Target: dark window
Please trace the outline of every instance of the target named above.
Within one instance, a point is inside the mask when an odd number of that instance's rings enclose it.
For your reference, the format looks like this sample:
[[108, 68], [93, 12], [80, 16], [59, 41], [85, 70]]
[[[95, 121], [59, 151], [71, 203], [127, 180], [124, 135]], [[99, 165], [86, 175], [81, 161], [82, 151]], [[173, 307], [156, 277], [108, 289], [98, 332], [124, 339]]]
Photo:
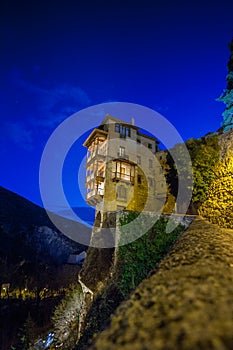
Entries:
[[154, 187], [154, 180], [152, 178], [148, 178], [148, 182], [150, 187]]
[[130, 137], [131, 135], [131, 131], [129, 127], [126, 127], [122, 125], [117, 123], [116, 125], [115, 123], [115, 132], [120, 133], [120, 137], [123, 138], [127, 137], [125, 136]]
[[151, 149], [152, 149], [152, 144], [150, 143], [148, 143], [148, 148]]
[[115, 132], [119, 133], [120, 131], [120, 127], [118, 123], [116, 123], [115, 126]]
[[138, 175], [138, 184], [141, 184], [142, 182], [142, 176], [140, 175]]
[[130, 128], [127, 127], [125, 130], [125, 132], [126, 136], [130, 137]]
[[139, 143], [140, 145], [141, 141], [138, 137], [137, 139], [137, 143]]

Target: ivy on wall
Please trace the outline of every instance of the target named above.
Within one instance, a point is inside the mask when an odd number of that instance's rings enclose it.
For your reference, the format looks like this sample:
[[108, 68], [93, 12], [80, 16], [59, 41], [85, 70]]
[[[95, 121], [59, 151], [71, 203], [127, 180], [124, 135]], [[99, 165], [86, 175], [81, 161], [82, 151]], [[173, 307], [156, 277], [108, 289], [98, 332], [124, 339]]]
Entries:
[[179, 182], [187, 183], [187, 187], [190, 185], [189, 178], [193, 175], [193, 182], [192, 205], [195, 211], [197, 211], [199, 207], [208, 197], [208, 193], [210, 185], [216, 176], [215, 168], [219, 160], [220, 148], [217, 135], [210, 135], [212, 136], [203, 137], [199, 139], [190, 139], [185, 143], [190, 155], [192, 163], [192, 175], [189, 171], [184, 161], [182, 164], [183, 153], [183, 148], [178, 145], [174, 146], [173, 152], [175, 152], [178, 159], [180, 159], [180, 175], [178, 180], [176, 165], [169, 151], [167, 154], [167, 159], [165, 171], [166, 171], [166, 177], [169, 189], [171, 195], [176, 198], [178, 190]]

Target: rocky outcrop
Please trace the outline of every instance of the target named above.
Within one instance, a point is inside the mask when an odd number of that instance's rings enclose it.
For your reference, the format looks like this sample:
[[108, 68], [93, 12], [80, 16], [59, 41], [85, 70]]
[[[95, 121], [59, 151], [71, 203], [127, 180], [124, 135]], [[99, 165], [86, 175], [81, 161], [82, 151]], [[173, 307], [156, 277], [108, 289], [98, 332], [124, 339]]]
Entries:
[[172, 350], [176, 349], [183, 350], [226, 350], [231, 348], [233, 343], [233, 308], [232, 304], [233, 286], [233, 231], [219, 228], [200, 219], [196, 219], [178, 240], [171, 252], [160, 264], [154, 273], [147, 279], [143, 281], [127, 301], [120, 306], [112, 319], [110, 327], [98, 336], [91, 350], [132, 350], [149, 350], [153, 349], [160, 350]]

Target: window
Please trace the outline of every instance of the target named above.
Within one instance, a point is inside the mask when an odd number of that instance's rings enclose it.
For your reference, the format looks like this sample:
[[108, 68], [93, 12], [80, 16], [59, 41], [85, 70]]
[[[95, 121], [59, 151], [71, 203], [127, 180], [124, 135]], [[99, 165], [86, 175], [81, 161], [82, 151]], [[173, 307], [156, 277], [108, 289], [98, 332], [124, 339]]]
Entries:
[[148, 182], [150, 187], [154, 187], [154, 179], [150, 178], [148, 178]]
[[152, 169], [153, 168], [153, 164], [152, 159], [149, 159], [149, 169]]
[[120, 127], [118, 123], [116, 123], [115, 126], [115, 132], [119, 133], [120, 131]]
[[152, 149], [152, 144], [150, 143], [148, 143], [148, 148], [151, 149]]
[[93, 170], [89, 169], [87, 171], [87, 176], [90, 176], [93, 172]]
[[121, 146], [119, 148], [119, 155], [120, 157], [124, 157], [125, 155], [125, 147]]
[[134, 166], [132, 165], [119, 160], [119, 161], [116, 162], [115, 169], [113, 167], [113, 171], [112, 178], [113, 176], [113, 181], [118, 180], [124, 180], [127, 182], [134, 182]]
[[138, 175], [138, 184], [141, 184], [142, 182], [142, 176], [140, 175]]
[[116, 123], [115, 126], [115, 132], [120, 133], [120, 137], [123, 138], [127, 137], [125, 136], [130, 137], [131, 135], [131, 131], [129, 127], [126, 127], [123, 125]]
[[126, 200], [127, 198], [127, 189], [122, 185], [120, 185], [117, 189], [117, 198], [120, 199]]
[[137, 156], [137, 164], [141, 164], [141, 156]]
[[141, 141], [138, 137], [137, 139], [137, 143], [140, 144], [141, 144]]
[[129, 137], [130, 137], [130, 128], [126, 127], [125, 131], [125, 135]]

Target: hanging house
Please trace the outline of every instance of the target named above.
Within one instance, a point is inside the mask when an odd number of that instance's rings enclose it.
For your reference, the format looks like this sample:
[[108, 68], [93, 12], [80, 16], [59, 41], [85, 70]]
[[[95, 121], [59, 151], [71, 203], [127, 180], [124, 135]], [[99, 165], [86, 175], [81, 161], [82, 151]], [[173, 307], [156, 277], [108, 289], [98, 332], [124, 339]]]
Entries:
[[130, 124], [124, 121], [109, 115], [107, 115], [99, 127], [95, 128], [88, 137], [83, 145], [87, 148], [86, 165], [86, 200], [89, 205], [96, 206], [96, 214], [120, 210], [131, 210], [140, 211], [145, 210], [154, 212], [158, 209], [166, 196], [166, 183], [159, 164], [156, 158], [156, 154], [159, 150], [158, 144], [158, 140], [141, 132], [139, 127], [135, 126], [133, 117]]

